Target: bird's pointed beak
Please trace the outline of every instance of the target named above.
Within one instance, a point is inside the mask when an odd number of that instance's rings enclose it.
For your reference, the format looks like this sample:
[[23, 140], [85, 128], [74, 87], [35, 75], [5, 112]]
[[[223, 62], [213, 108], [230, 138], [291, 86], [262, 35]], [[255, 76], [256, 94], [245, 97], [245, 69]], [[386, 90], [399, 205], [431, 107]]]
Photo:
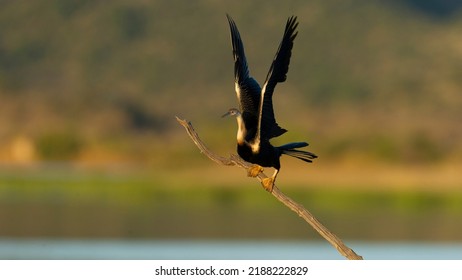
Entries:
[[227, 112], [223, 115], [220, 117], [224, 118], [230, 115], [231, 114], [229, 110], [228, 112]]

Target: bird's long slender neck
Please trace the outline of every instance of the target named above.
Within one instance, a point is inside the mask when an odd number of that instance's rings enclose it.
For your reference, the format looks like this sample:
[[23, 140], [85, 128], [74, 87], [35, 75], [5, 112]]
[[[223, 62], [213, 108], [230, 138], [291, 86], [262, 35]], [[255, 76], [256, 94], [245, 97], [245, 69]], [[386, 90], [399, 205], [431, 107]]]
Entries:
[[241, 114], [239, 113], [240, 114], [236, 114], [236, 118], [238, 126], [237, 135], [237, 140], [238, 144], [244, 144], [245, 140], [245, 135], [246, 137], [247, 131], [245, 125], [244, 120]]

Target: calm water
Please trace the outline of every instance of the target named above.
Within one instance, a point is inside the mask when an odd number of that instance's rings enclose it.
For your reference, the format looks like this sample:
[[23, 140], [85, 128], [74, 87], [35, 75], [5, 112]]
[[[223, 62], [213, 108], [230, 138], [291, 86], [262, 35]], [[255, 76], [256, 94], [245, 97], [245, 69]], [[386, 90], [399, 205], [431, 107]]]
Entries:
[[[10, 239], [2, 238], [0, 242], [0, 259], [155, 259], [273, 259], [343, 259], [334, 248], [324, 242], [236, 241], [138, 241], [116, 240], [64, 240], [32, 239]], [[347, 242], [350, 247], [366, 259], [462, 259], [462, 243], [381, 243]]]

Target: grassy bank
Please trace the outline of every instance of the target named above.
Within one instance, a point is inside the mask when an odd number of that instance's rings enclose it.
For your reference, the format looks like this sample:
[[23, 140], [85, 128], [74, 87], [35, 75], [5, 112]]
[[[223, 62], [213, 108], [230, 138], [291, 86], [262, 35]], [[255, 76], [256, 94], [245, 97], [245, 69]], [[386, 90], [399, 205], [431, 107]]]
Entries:
[[[311, 240], [320, 237], [300, 219], [263, 190], [256, 181], [248, 180], [239, 187], [229, 183], [219, 183], [205, 179], [200, 182], [183, 177], [170, 183], [170, 174], [118, 171], [92, 171], [68, 168], [52, 168], [44, 170], [10, 171], [0, 173], [0, 236], [42, 237], [78, 237], [151, 238], [215, 238], [296, 239]], [[444, 192], [405, 190], [394, 188], [376, 190], [373, 185], [369, 188], [353, 189], [313, 184], [303, 187], [292, 184], [283, 186], [284, 191], [311, 211], [328, 227], [342, 238], [365, 240], [461, 240], [462, 226], [460, 215], [462, 208], [462, 192]]]

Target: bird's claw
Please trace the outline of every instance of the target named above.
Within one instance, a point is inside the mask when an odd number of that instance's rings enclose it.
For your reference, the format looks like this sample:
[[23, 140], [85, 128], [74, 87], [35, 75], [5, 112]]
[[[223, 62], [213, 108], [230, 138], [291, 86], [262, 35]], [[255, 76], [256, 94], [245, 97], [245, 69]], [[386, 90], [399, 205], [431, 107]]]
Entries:
[[257, 165], [252, 165], [247, 171], [248, 178], [249, 177], [257, 177], [263, 170], [263, 168], [261, 166]]
[[263, 187], [264, 187], [265, 190], [271, 193], [272, 193], [274, 185], [274, 179], [272, 178], [263, 178], [261, 182]]

